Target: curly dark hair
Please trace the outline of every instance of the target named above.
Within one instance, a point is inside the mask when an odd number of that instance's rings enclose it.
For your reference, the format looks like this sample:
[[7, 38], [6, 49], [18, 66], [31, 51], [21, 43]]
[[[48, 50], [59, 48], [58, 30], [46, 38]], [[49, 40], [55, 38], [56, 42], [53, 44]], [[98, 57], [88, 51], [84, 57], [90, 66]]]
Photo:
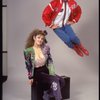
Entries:
[[[47, 35], [47, 31], [46, 30], [34, 29], [29, 35], [26, 42], [25, 48], [28, 48], [33, 46], [34, 45], [34, 41], [33, 37], [35, 36], [36, 37], [38, 35], [43, 35], [44, 37]], [[47, 43], [47, 41], [45, 37], [44, 44], [45, 43]]]

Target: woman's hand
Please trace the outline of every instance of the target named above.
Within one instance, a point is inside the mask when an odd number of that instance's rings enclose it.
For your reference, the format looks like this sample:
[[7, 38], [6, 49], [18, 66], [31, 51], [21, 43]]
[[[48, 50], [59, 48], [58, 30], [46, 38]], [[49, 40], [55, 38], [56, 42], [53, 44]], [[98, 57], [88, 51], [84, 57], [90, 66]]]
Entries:
[[34, 80], [33, 79], [29, 79], [29, 84], [32, 85]]

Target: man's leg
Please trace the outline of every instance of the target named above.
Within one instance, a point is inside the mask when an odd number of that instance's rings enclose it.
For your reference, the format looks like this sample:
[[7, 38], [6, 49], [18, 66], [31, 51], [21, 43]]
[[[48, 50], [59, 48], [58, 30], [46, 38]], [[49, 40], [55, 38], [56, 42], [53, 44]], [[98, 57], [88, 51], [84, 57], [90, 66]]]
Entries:
[[70, 25], [65, 25], [64, 28], [65, 33], [70, 37], [71, 42], [73, 46], [73, 48], [72, 48], [79, 56], [83, 57], [83, 53], [82, 52], [76, 45], [80, 45], [80, 40], [76, 35]]
[[73, 48], [73, 45], [70, 38], [65, 32], [63, 26], [62, 28], [58, 28], [53, 30], [60, 39], [70, 48]]
[[65, 25], [65, 29], [66, 35], [67, 33], [73, 43], [78, 44], [79, 46], [80, 42], [80, 39], [78, 38], [70, 25]]
[[65, 28], [66, 33], [68, 34], [71, 39], [72, 42], [75, 43], [75, 47], [76, 51], [77, 49], [84, 53], [84, 54], [88, 56], [89, 54], [88, 50], [84, 47], [80, 41], [81, 40], [77, 37], [72, 28], [70, 25], [66, 25]]

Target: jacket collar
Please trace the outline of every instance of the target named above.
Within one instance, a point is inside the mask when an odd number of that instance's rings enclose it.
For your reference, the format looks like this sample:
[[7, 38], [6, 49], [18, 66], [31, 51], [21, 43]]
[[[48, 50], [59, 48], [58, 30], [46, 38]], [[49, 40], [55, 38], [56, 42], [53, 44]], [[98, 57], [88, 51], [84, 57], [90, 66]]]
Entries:
[[[63, 0], [60, 0], [60, 3], [63, 3]], [[71, 0], [66, 0], [69, 1]]]

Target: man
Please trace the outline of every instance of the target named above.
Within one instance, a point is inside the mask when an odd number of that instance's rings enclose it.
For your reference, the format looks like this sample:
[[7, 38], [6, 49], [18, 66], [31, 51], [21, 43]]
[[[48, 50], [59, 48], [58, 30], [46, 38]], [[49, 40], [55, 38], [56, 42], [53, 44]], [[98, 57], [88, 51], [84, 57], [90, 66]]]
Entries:
[[80, 41], [80, 40], [76, 35], [71, 26], [73, 24], [78, 22], [81, 16], [82, 11], [81, 10], [80, 6], [75, 2], [77, 1], [71, 0], [52, 0], [45, 8], [42, 15], [42, 18], [46, 26], [47, 26], [53, 29], [53, 30], [57, 35], [68, 47], [73, 49], [79, 56], [83, 57], [83, 53], [88, 56], [89, 54], [88, 50], [85, 49]]

